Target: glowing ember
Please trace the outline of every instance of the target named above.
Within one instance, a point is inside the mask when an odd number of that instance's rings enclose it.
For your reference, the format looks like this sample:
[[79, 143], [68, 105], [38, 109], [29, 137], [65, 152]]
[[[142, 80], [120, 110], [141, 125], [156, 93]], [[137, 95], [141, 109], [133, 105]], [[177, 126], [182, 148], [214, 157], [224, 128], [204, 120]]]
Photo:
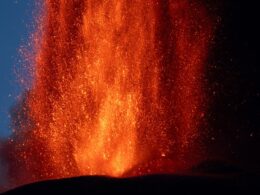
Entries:
[[10, 176], [16, 184], [46, 179], [83, 175], [104, 175], [120, 177], [160, 172], [172, 173], [189, 166], [198, 159], [199, 137], [199, 130], [205, 111], [203, 85], [203, 78], [204, 66], [211, 34], [211, 23], [205, 9], [198, 3], [187, 0], [177, 0], [161, 1], [157, 0], [145, 1], [135, 0], [131, 1], [113, 0], [109, 1], [85, 0], [64, 1], [45, 0], [44, 13], [40, 18], [39, 32], [35, 34], [36, 49], [33, 83], [23, 106], [27, 112], [27, 123], [15, 132], [13, 142], [9, 144], [9, 168]]

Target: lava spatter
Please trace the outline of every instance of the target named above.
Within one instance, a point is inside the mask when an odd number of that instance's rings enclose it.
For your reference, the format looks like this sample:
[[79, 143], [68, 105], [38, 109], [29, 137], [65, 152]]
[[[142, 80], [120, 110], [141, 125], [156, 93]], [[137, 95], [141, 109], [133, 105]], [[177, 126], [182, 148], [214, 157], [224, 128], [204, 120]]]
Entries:
[[191, 165], [194, 155], [199, 153], [198, 148], [200, 136], [200, 126], [206, 110], [203, 76], [212, 32], [211, 20], [205, 8], [194, 0], [142, 1], [138, 0], [130, 1], [113, 0], [109, 1], [81, 0], [65, 1], [45, 0], [39, 20], [40, 32], [34, 34], [37, 44], [33, 67], [33, 78], [30, 89], [23, 104], [26, 109], [26, 118], [30, 120], [30, 125], [24, 123], [24, 128], [16, 130], [13, 142], [9, 144], [8, 154], [10, 178], [16, 185], [45, 179], [69, 177], [83, 175], [103, 175], [121, 177], [161, 172], [171, 173]]

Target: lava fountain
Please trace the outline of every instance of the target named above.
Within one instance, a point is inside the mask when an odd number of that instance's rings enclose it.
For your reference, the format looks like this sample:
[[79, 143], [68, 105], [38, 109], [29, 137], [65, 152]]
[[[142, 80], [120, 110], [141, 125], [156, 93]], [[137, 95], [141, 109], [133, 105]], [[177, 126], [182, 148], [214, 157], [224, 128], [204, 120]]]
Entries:
[[211, 20], [206, 9], [201, 2], [188, 0], [171, 0], [165, 1], [155, 0], [147, 1], [133, 0], [129, 1], [115, 0], [108, 1], [96, 0], [45, 0], [42, 6], [43, 11], [38, 20], [39, 29], [34, 35], [34, 45], [36, 53], [33, 58], [30, 68], [33, 73], [33, 79], [29, 91], [24, 99], [21, 112], [24, 117], [18, 117], [21, 125], [14, 130], [14, 134], [8, 145], [7, 155], [9, 170], [9, 180], [16, 184], [37, 181], [45, 179], [69, 177], [83, 175], [103, 175], [117, 177], [123, 177], [162, 172], [167, 173], [173, 173], [183, 168], [187, 168], [199, 158], [200, 143], [200, 133], [206, 109], [204, 74], [207, 54], [212, 32]]

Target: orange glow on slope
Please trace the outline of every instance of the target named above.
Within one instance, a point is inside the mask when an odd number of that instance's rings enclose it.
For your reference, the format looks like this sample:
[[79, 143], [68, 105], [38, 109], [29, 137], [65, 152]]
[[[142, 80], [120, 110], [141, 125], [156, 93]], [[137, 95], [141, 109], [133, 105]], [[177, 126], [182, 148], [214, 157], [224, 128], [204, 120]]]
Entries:
[[209, 42], [211, 38], [211, 23], [204, 7], [198, 3], [187, 0], [152, 1], [131, 1], [113, 0], [109, 1], [83, 0], [65, 1], [45, 0], [44, 13], [40, 18], [39, 33], [35, 33], [35, 45], [36, 51], [34, 69], [34, 79], [25, 103], [31, 123], [30, 128], [25, 124], [23, 130], [16, 131], [10, 151], [11, 157], [15, 162], [10, 162], [10, 176], [17, 183], [31, 182], [44, 179], [68, 177], [82, 175], [104, 175], [120, 177], [160, 172], [171, 173], [191, 165], [199, 153], [199, 130], [206, 109], [205, 102], [203, 77]]

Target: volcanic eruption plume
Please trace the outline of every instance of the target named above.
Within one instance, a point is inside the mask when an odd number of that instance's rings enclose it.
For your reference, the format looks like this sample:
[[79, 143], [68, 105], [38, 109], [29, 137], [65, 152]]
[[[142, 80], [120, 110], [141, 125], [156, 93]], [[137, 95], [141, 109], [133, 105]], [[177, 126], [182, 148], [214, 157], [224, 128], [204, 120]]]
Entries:
[[104, 175], [118, 177], [125, 177], [159, 172], [172, 173], [189, 166], [199, 158], [200, 143], [200, 133], [206, 109], [204, 73], [209, 43], [211, 39], [212, 30], [211, 21], [203, 4], [195, 0], [170, 0], [166, 1], [154, 0], [145, 1], [139, 0], [112, 0], [108, 1], [98, 0], [44, 0], [42, 7], [42, 12], [38, 18], [38, 30], [34, 35], [34, 46], [35, 54], [28, 70], [33, 73], [33, 79], [29, 90], [26, 94], [20, 106], [20, 111], [16, 111], [19, 128], [14, 128], [14, 134], [5, 148], [9, 180], [14, 185], [46, 179], [69, 177], [83, 175]]

